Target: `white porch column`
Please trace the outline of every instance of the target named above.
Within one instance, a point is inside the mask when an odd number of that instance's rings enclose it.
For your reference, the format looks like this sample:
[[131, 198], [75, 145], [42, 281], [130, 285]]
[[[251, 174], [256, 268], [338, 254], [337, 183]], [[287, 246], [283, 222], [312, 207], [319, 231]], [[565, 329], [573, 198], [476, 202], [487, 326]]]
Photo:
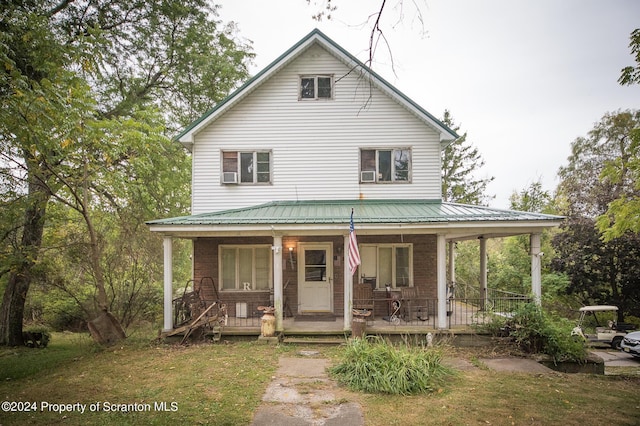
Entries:
[[164, 302], [164, 311], [163, 318], [164, 320], [163, 331], [169, 331], [173, 329], [173, 314], [172, 310], [173, 308], [172, 304], [173, 298], [173, 287], [172, 248], [172, 237], [166, 235], [163, 240], [163, 247], [164, 255], [163, 259], [164, 265], [164, 270], [163, 274], [164, 280], [163, 292]]
[[449, 254], [448, 258], [449, 264], [449, 281], [452, 285], [455, 284], [455, 241], [449, 241], [448, 246], [449, 244]]
[[480, 245], [480, 287], [481, 305], [484, 309], [487, 304], [488, 296], [487, 271], [487, 255], [486, 240], [482, 235], [479, 239]]
[[276, 321], [276, 331], [283, 332], [283, 257], [282, 236], [274, 236], [273, 241], [273, 258], [274, 302]]
[[437, 328], [442, 329], [447, 329], [447, 317], [446, 313], [447, 307], [447, 282], [446, 241], [445, 236], [439, 234], [437, 237]]
[[343, 272], [344, 292], [344, 323], [343, 330], [348, 332], [351, 328], [352, 297], [353, 291], [353, 277], [350, 270], [348, 261], [349, 245], [349, 234], [344, 236], [343, 257], [343, 261], [344, 267]]
[[535, 301], [539, 306], [541, 303], [541, 250], [541, 233], [535, 233], [530, 235], [531, 268], [532, 292]]

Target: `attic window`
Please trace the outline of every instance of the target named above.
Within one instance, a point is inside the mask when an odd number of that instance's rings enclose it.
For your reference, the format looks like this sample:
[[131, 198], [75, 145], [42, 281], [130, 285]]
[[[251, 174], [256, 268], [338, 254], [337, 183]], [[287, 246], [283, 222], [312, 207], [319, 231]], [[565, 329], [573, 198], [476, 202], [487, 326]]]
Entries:
[[333, 77], [330, 75], [319, 75], [315, 76], [300, 76], [300, 100], [313, 99], [332, 99], [333, 97], [332, 91], [333, 83]]

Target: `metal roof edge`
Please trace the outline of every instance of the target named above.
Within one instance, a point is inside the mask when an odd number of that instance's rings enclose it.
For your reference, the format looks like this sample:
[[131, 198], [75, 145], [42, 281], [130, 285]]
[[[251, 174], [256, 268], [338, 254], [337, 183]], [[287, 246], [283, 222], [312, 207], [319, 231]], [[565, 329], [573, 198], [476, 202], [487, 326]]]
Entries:
[[522, 213], [546, 217], [550, 219], [559, 220], [565, 220], [566, 216], [547, 214], [548, 213], [533, 212], [518, 210], [514, 210], [499, 208], [489, 207], [491, 206], [474, 205], [461, 203], [449, 202], [443, 202], [443, 204], [455, 206], [460, 206], [468, 208], [476, 208], [480, 209], [489, 210], [508, 213]]

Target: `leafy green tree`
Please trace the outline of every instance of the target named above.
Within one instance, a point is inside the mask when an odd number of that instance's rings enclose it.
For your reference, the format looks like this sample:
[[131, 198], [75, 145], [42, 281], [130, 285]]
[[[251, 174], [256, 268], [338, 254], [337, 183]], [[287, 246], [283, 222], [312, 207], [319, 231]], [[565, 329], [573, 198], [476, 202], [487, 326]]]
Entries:
[[629, 158], [633, 139], [629, 134], [640, 125], [640, 111], [624, 111], [605, 115], [585, 137], [578, 138], [573, 143], [568, 165], [561, 168], [559, 174], [561, 182], [558, 188], [558, 194], [566, 220], [561, 229], [561, 233], [555, 236], [553, 243], [558, 255], [553, 264], [555, 271], [566, 273], [570, 279], [568, 291], [580, 297], [582, 303], [601, 303], [617, 305], [620, 309], [618, 321], [622, 321], [624, 313], [637, 315], [640, 304], [640, 236], [631, 232], [626, 232], [617, 237], [604, 239], [596, 224], [596, 219], [606, 213], [612, 201], [634, 192], [634, 180], [626, 173], [618, 180], [605, 179], [601, 178], [605, 166], [622, 158]]
[[[103, 292], [102, 239], [93, 217], [99, 210], [114, 211], [141, 201], [153, 202], [153, 191], [135, 192], [145, 185], [128, 185], [137, 178], [145, 179], [150, 187], [169, 182], [183, 182], [188, 171], [182, 151], [167, 148], [166, 136], [224, 97], [230, 89], [247, 77], [247, 65], [252, 57], [248, 45], [236, 40], [234, 26], [222, 26], [216, 19], [216, 7], [205, 0], [169, 1], [100, 0], [46, 1], [39, 2], [5, 2], [0, 17], [0, 122], [2, 204], [11, 212], [2, 223], [2, 251], [10, 254], [3, 259], [0, 271], [6, 283], [0, 315], [0, 344], [20, 345], [24, 305], [28, 291], [38, 266], [49, 203], [53, 200], [73, 209], [83, 221], [88, 234], [92, 268], [91, 277], [97, 287], [98, 305], [108, 308]], [[144, 168], [147, 154], [173, 157], [178, 167], [153, 170], [151, 162]], [[139, 137], [147, 143], [130, 148], [124, 145]], [[186, 190], [171, 186], [177, 199]], [[164, 112], [161, 121], [153, 110]]]
[[[487, 185], [495, 178], [491, 177], [481, 178], [476, 177], [484, 162], [477, 148], [467, 141], [466, 131], [462, 136], [445, 147], [442, 151], [442, 195], [444, 201], [451, 202], [484, 205], [492, 198], [486, 194]], [[460, 127], [456, 125], [450, 113], [446, 109], [442, 122], [450, 128], [457, 132]]]
[[[618, 186], [626, 186], [626, 190], [617, 195], [616, 199], [610, 202], [607, 212], [598, 217], [598, 227], [606, 240], [620, 237], [626, 232], [640, 233], [640, 128], [636, 126], [628, 129], [628, 138], [630, 142], [626, 151], [620, 156], [607, 162], [600, 176], [602, 181], [606, 181]], [[629, 85], [640, 84], [640, 29], [635, 29], [631, 34], [630, 49], [635, 58], [636, 65], [623, 68], [618, 82], [622, 85]]]
[[[524, 235], [502, 238], [500, 246], [491, 251], [489, 268], [492, 272], [491, 281], [492, 285], [503, 290], [526, 294], [531, 293], [531, 271], [530, 238]], [[510, 197], [510, 209], [514, 210], [540, 213], [555, 214], [555, 209], [552, 198], [549, 192], [543, 189], [540, 179], [519, 192], [514, 191]], [[550, 242], [553, 231], [545, 230], [541, 237], [541, 251], [546, 254], [541, 258], [543, 279], [549, 271], [549, 264], [553, 255], [553, 250]]]
[[633, 30], [630, 36], [630, 40], [629, 48], [630, 48], [635, 60], [635, 66], [629, 66], [622, 68], [621, 75], [618, 81], [621, 85], [625, 85], [640, 84], [640, 28]]

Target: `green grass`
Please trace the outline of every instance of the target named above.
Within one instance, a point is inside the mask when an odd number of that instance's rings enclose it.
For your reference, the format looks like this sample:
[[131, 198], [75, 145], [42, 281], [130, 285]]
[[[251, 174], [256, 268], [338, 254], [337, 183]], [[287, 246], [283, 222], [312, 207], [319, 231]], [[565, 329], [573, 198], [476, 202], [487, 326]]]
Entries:
[[51, 366], [61, 366], [78, 360], [86, 356], [90, 356], [100, 350], [91, 340], [88, 335], [65, 333], [53, 333], [56, 342], [45, 348], [4, 348], [0, 346], [0, 381], [11, 381], [36, 375], [51, 368]]
[[[119, 346], [99, 350], [84, 336], [55, 334], [46, 349], [0, 349], [0, 400], [61, 403], [151, 404], [151, 411], [123, 413], [119, 412], [67, 413], [44, 412], [18, 413], [0, 412], [0, 425], [28, 424], [105, 425], [167, 425], [172, 424], [248, 425], [277, 367], [280, 355], [295, 356], [300, 349], [316, 349], [335, 366], [341, 361], [346, 350], [345, 346], [274, 346], [248, 342], [194, 345], [186, 347], [151, 343], [151, 339], [142, 336], [129, 338]], [[473, 368], [449, 377], [434, 392], [408, 396], [351, 392], [343, 388], [339, 395], [341, 401], [362, 404], [366, 425], [421, 425], [428, 424], [461, 425], [487, 424], [498, 425], [572, 425], [595, 424], [637, 425], [637, 414], [640, 409], [640, 362], [637, 369], [626, 370], [615, 376], [596, 376], [581, 374], [536, 374], [498, 373], [485, 368]], [[442, 357], [459, 357], [472, 361], [488, 356], [482, 349], [463, 349], [444, 348]], [[166, 402], [168, 411], [173, 401], [177, 410], [164, 412], [153, 409], [156, 402]]]
[[[100, 403], [101, 409], [96, 412], [57, 413], [48, 411], [33, 413], [0, 413], [0, 424], [52, 424], [56, 423], [98, 425], [197, 424], [232, 425], [248, 424], [277, 365], [279, 355], [276, 347], [246, 343], [193, 345], [188, 347], [160, 344], [143, 343], [140, 339], [127, 341], [118, 346], [97, 351], [91, 343], [80, 341], [73, 345], [68, 338], [54, 335], [47, 349], [19, 349], [18, 354], [6, 353], [2, 358], [1, 377], [11, 378], [0, 383], [0, 400], [25, 402], [69, 404], [79, 403], [88, 405]], [[151, 411], [124, 413], [104, 410], [105, 405], [120, 409], [119, 404], [150, 404]], [[157, 411], [155, 404], [164, 402], [171, 410], [173, 401], [176, 411]]]

